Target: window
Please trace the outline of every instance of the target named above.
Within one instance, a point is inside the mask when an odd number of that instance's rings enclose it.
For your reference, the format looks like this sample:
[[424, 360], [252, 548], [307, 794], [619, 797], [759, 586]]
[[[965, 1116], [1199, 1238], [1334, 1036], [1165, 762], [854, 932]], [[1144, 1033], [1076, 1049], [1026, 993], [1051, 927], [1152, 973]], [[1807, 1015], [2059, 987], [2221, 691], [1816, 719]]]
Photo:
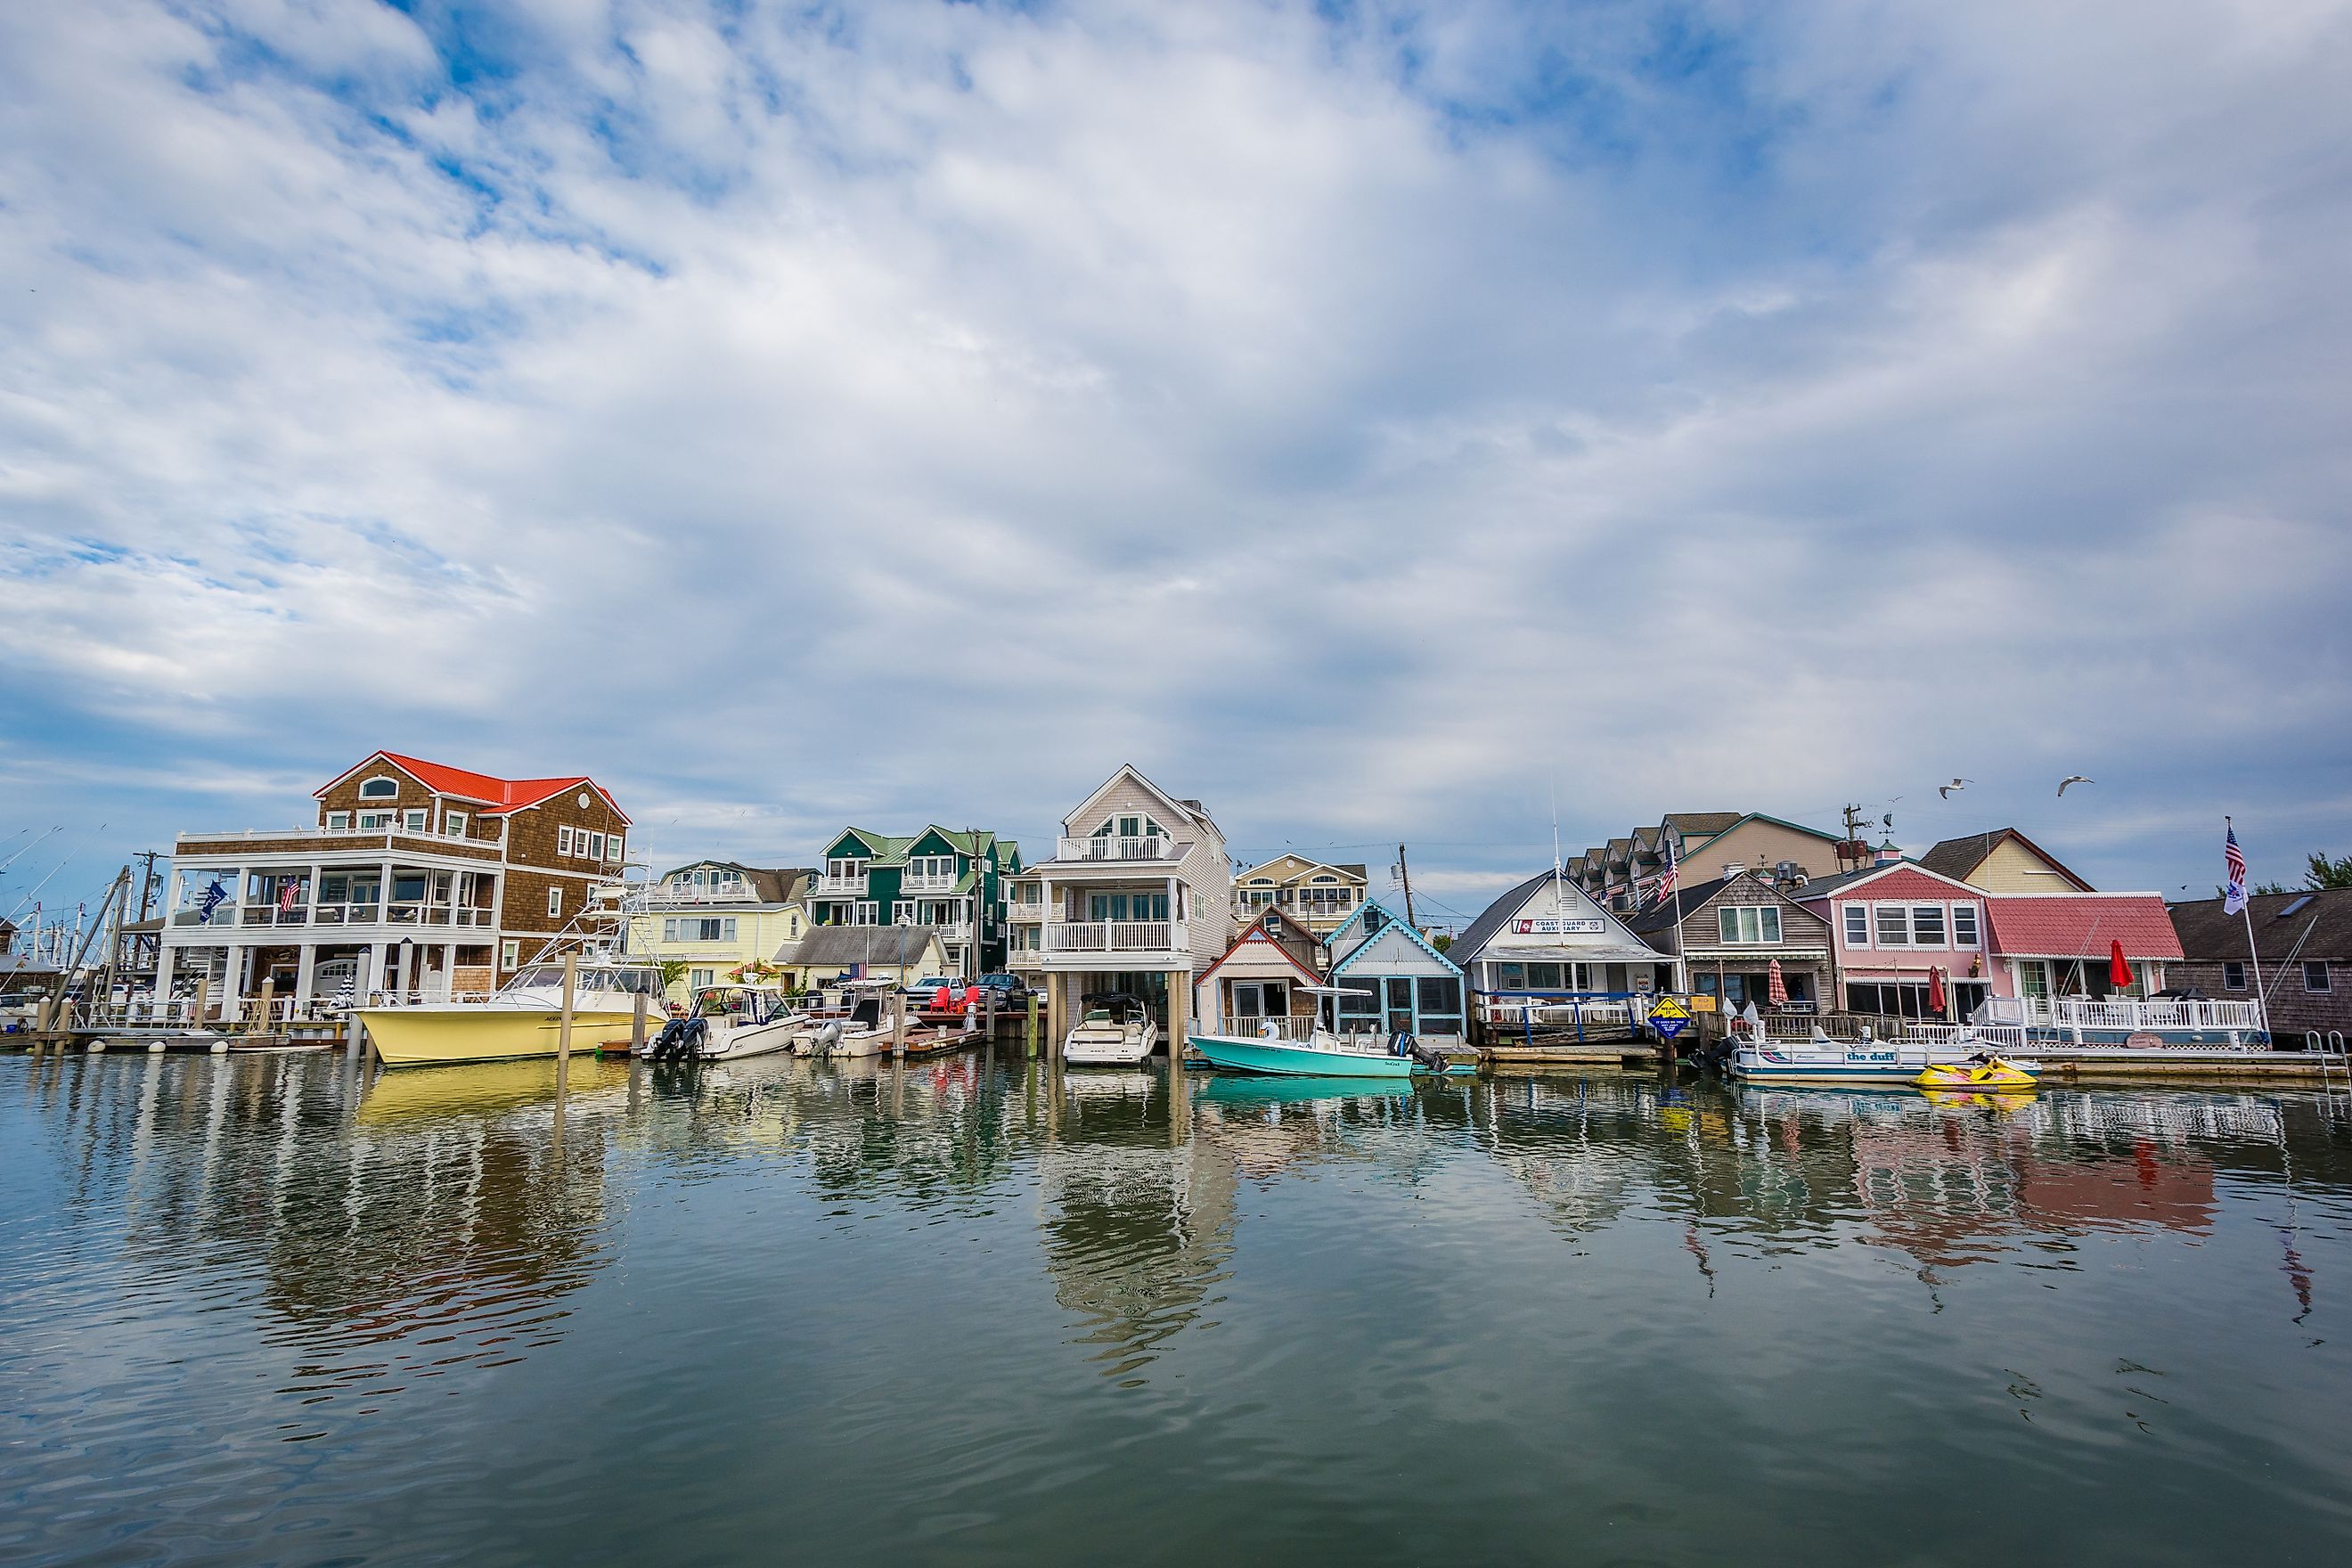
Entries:
[[1945, 947], [1945, 910], [1941, 904], [1916, 905], [1912, 910], [1912, 938], [1914, 945], [1927, 947]]
[[605, 839], [605, 853], [604, 858], [607, 863], [617, 863], [623, 859], [623, 836], [618, 833], [607, 833]]
[[361, 800], [391, 800], [396, 798], [398, 792], [398, 782], [392, 777], [380, 775], [364, 781], [358, 791]]
[[363, 811], [357, 814], [356, 827], [361, 831], [380, 831], [389, 827], [392, 820], [392, 813], [380, 811], [373, 812]]
[[507, 940], [501, 943], [501, 966], [510, 971], [517, 967], [520, 962], [520, 942], [514, 940]]
[[864, 876], [868, 863], [862, 858], [829, 858], [826, 864], [826, 877], [833, 879], [850, 879]]
[[1869, 914], [1866, 908], [1858, 904], [1847, 904], [1843, 909], [1844, 941], [1848, 946], [1865, 947], [1869, 945]]
[[562, 902], [562, 894], [560, 887], [551, 887], [548, 889], [547, 900], [547, 914], [551, 917], [561, 917]]
[[446, 837], [463, 837], [467, 835], [468, 819], [467, 814], [455, 812], [444, 812], [442, 831]]
[[717, 918], [669, 918], [663, 921], [663, 939], [665, 942], [734, 942], [737, 934], [737, 920], [730, 917]]
[[1727, 944], [1751, 944], [1778, 943], [1781, 941], [1780, 910], [1777, 906], [1745, 905], [1723, 907], [1718, 910], [1719, 940]]
[[917, 923], [918, 915], [915, 902], [908, 900], [896, 900], [892, 905], [890, 924], [895, 925], [909, 925]]
[[347, 812], [331, 812], [326, 815], [325, 825], [329, 831], [344, 831], [348, 829], [351, 820], [351, 815]]
[[426, 831], [429, 815], [425, 808], [411, 808], [404, 813], [404, 827], [408, 833], [421, 834]]
[[2324, 962], [2307, 962], [2303, 964], [2304, 987], [2308, 994], [2328, 994], [2331, 989], [2331, 977], [2327, 964]]
[[1908, 910], [1904, 906], [1894, 905], [1875, 906], [1875, 941], [1879, 946], [1909, 946]]
[[587, 835], [587, 858], [601, 861], [604, 857], [604, 835], [601, 832], [592, 832]]
[[2243, 991], [2247, 989], [2247, 965], [2242, 962], [2225, 962], [2222, 966], [2222, 983], [2225, 989], [2234, 991]]
[[1957, 948], [1975, 948], [1980, 945], [1979, 928], [1979, 907], [1971, 903], [1956, 903], [1951, 908], [1952, 945]]
[[556, 853], [560, 857], [570, 857], [572, 853], [572, 828], [567, 825], [558, 826]]

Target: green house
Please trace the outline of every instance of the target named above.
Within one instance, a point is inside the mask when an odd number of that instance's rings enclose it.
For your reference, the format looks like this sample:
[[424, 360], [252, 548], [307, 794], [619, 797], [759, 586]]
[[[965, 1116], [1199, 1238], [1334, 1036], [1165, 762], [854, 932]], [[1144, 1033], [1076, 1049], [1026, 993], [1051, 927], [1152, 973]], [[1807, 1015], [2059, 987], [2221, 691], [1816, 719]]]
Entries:
[[934, 825], [909, 837], [845, 827], [825, 848], [822, 871], [812, 892], [813, 919], [818, 925], [923, 925], [936, 928], [951, 968], [966, 979], [1003, 968], [1006, 954], [1005, 879], [1022, 869], [1017, 844], [983, 830], [949, 830]]

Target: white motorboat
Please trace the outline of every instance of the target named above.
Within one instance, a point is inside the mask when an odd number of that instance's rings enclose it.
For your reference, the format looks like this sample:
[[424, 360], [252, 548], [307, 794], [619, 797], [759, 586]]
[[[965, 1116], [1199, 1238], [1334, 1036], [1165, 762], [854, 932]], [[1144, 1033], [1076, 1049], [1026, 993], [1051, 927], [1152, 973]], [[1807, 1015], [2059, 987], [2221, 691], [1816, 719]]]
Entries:
[[[356, 1012], [380, 1060], [392, 1066], [433, 1065], [555, 1056], [561, 1047], [566, 973], [563, 963], [543, 957], [522, 969], [501, 991], [478, 995], [457, 994], [445, 1000], [364, 1006]], [[572, 973], [572, 1049], [592, 1055], [604, 1039], [629, 1035], [641, 997], [658, 1003], [664, 984], [655, 964], [590, 952]]]
[[794, 1054], [833, 1058], [855, 1058], [885, 1055], [890, 1050], [898, 1025], [897, 1011], [907, 1004], [888, 981], [851, 981], [842, 988], [848, 1005], [841, 1016], [819, 1018], [803, 1025], [792, 1037]]
[[1158, 1044], [1158, 1027], [1140, 1001], [1126, 992], [1091, 994], [1082, 999], [1089, 1007], [1078, 1023], [1065, 1036], [1064, 1062], [1075, 1066], [1135, 1066], [1146, 1060]]
[[785, 994], [772, 988], [732, 984], [707, 986], [695, 993], [690, 1015], [671, 1020], [636, 1050], [640, 1057], [655, 1059], [691, 1057], [699, 1060], [737, 1060], [789, 1050], [795, 1034], [808, 1025], [807, 1015], [794, 1011]]

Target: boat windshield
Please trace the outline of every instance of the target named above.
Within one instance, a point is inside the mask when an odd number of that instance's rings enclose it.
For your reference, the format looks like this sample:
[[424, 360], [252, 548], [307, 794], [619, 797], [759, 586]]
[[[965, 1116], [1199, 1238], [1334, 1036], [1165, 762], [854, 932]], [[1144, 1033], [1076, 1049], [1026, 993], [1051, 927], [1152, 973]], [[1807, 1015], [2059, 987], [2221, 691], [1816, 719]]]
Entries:
[[[575, 984], [578, 990], [638, 994], [659, 997], [664, 990], [658, 972], [648, 969], [598, 966], [580, 968]], [[518, 973], [511, 984], [514, 988], [538, 988], [561, 989], [565, 975], [562, 964], [533, 964]]]

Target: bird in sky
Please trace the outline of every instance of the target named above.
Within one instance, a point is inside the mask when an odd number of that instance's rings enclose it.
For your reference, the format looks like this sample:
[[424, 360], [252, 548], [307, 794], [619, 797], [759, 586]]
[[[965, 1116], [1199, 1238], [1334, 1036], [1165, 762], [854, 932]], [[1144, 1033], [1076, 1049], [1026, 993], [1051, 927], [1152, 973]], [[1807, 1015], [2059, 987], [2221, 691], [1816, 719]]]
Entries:
[[2070, 785], [2080, 784], [2095, 784], [2096, 781], [2083, 775], [2072, 775], [2061, 781], [2058, 789], [2058, 795], [2062, 798]]
[[1952, 793], [1964, 789], [1970, 781], [1956, 777], [1949, 784], [1937, 786], [1939, 795], [1948, 801]]

